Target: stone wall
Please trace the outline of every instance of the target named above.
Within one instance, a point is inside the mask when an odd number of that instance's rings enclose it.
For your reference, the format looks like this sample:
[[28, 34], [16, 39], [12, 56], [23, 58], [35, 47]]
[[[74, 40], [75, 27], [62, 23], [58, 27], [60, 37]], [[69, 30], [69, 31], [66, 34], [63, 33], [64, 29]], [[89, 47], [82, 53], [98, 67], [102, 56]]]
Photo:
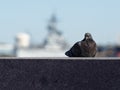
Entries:
[[104, 59], [96, 58], [71, 58], [25, 58], [1, 58], [0, 61], [0, 90], [120, 90], [120, 59], [108, 58], [102, 58]]

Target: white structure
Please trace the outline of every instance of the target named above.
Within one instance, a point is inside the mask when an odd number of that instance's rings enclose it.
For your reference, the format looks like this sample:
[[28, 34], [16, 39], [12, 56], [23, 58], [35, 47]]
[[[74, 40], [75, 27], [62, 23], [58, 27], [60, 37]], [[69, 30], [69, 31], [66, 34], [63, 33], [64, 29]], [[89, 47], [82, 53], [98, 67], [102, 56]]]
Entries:
[[26, 48], [30, 46], [30, 35], [26, 33], [18, 33], [16, 36], [16, 46], [19, 48]]
[[59, 31], [56, 26], [57, 26], [56, 23], [57, 25], [57, 20], [54, 14], [53, 14], [52, 18], [50, 20], [48, 27], [48, 33], [47, 37], [46, 37], [44, 42], [44, 46], [46, 49], [50, 49], [63, 50], [67, 48], [68, 46], [68, 45], [63, 36], [62, 37], [62, 32]]
[[17, 55], [17, 57], [65, 57], [65, 53], [64, 55], [65, 51], [61, 50], [57, 51], [59, 50], [51, 50], [36, 48], [33, 49], [21, 49], [16, 53]]
[[53, 15], [49, 23], [48, 28], [48, 32], [47, 36], [41, 45], [37, 45], [37, 47], [33, 45], [30, 46], [32, 47], [29, 47], [30, 43], [30, 39], [29, 35], [24, 34], [22, 33], [23, 34], [18, 34], [17, 37], [17, 43], [18, 47], [14, 50], [16, 50], [16, 56], [19, 57], [65, 57], [65, 54], [64, 54], [67, 48], [68, 48], [68, 44], [67, 43], [62, 35], [62, 34], [58, 29], [57, 31], [56, 25], [56, 21], [57, 23], [55, 15]]
[[13, 53], [14, 55], [13, 51], [14, 47], [12, 44], [3, 43], [0, 43], [0, 56], [3, 56], [1, 55], [6, 56], [14, 56]]
[[119, 47], [120, 45], [120, 34], [119, 32], [116, 36], [116, 43]]
[[[46, 37], [47, 41], [47, 44], [45, 46], [46, 49], [55, 49], [59, 50], [63, 49], [64, 41], [64, 40], [63, 36], [59, 36], [55, 34], [51, 34], [53, 35], [48, 35], [47, 39]], [[62, 44], [63, 44], [63, 45], [62, 46]]]

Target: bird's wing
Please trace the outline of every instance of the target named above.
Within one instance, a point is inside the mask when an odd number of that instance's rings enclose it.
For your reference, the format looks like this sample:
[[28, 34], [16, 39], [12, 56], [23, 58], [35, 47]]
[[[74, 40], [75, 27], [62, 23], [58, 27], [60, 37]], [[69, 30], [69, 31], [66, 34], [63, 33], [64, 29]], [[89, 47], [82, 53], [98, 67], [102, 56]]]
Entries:
[[79, 57], [81, 53], [81, 42], [76, 42], [69, 51], [68, 50], [65, 54], [70, 57]]

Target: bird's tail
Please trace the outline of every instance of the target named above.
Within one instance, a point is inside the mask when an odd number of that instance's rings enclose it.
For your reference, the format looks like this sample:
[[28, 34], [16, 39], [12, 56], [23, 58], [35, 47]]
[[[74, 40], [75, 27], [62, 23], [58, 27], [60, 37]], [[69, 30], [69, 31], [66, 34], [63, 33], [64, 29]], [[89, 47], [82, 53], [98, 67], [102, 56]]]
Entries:
[[72, 57], [72, 54], [70, 50], [66, 52], [65, 51], [65, 55], [69, 57]]

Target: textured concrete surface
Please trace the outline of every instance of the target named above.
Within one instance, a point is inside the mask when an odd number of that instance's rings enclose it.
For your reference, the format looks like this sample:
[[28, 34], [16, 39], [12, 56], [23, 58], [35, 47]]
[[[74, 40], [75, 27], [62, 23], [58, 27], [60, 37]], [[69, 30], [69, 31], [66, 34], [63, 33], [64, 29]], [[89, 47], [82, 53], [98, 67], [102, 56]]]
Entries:
[[0, 90], [120, 90], [120, 59], [108, 58], [101, 58], [103, 59], [97, 58], [99, 59], [95, 58], [94, 59], [90, 58], [91, 59], [83, 58], [84, 59], [76, 58], [36, 58], [38, 59], [32, 58], [25, 58], [27, 59], [21, 58], [1, 58], [0, 61]]

